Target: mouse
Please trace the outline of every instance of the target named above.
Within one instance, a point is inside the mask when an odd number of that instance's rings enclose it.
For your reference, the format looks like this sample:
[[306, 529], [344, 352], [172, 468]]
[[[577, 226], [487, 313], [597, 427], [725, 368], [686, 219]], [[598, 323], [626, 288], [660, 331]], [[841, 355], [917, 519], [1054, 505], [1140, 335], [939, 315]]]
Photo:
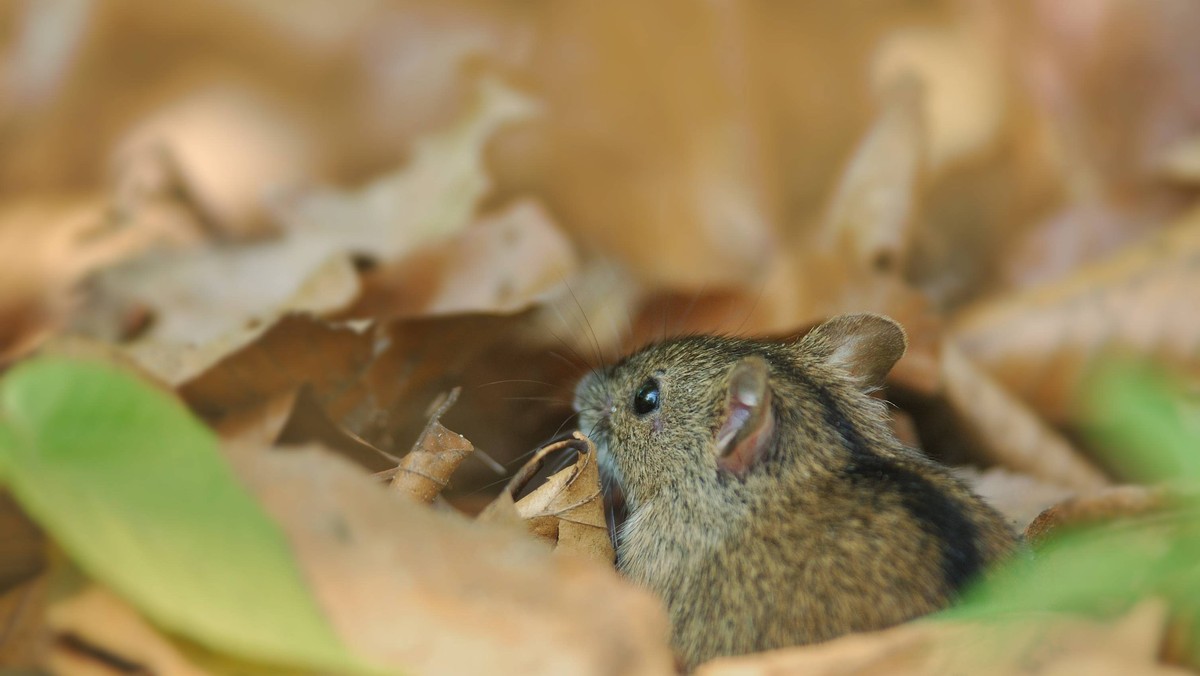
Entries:
[[673, 649], [688, 670], [712, 658], [825, 641], [849, 633], [883, 629], [949, 606], [967, 586], [1019, 546], [1006, 520], [938, 462], [898, 441], [891, 431], [885, 402], [873, 395], [908, 347], [905, 332], [897, 322], [882, 315], [865, 313], [834, 316], [796, 340], [778, 341], [696, 334], [659, 341], [585, 375], [576, 386], [574, 403], [582, 432], [596, 443], [603, 482], [615, 484], [623, 495], [627, 517], [615, 535], [618, 572], [661, 598], [670, 617]]

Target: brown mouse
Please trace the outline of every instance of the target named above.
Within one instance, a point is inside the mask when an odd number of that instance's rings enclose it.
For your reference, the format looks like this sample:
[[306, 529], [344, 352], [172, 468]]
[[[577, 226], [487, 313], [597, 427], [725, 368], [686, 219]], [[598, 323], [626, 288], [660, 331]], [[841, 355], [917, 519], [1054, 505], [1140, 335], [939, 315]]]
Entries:
[[575, 404], [583, 431], [598, 444], [603, 471], [624, 493], [629, 516], [618, 533], [618, 567], [626, 576], [663, 598], [672, 621], [674, 646], [688, 668], [713, 657], [823, 641], [850, 632], [880, 629], [944, 607], [988, 566], [1014, 549], [1015, 538], [1004, 519], [941, 465], [898, 442], [890, 431], [884, 403], [870, 396], [906, 349], [905, 333], [895, 321], [875, 314], [837, 316], [791, 344], [704, 335], [660, 342], [586, 376], [577, 386]]

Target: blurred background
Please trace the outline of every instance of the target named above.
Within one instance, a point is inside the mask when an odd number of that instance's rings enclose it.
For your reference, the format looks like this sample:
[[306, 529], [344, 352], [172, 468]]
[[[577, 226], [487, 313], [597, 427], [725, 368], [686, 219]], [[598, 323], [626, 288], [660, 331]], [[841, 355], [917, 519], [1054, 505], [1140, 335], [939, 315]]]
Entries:
[[[110, 345], [175, 387], [217, 425], [251, 402], [227, 394], [265, 379], [265, 365], [222, 390], [210, 381], [253, 348], [294, 369], [333, 420], [381, 446], [404, 449], [434, 392], [466, 383], [455, 428], [507, 461], [561, 422], [570, 381], [580, 370], [643, 341], [678, 331], [789, 334], [837, 312], [884, 311], [905, 323], [914, 345], [893, 378], [909, 440], [945, 454], [970, 445], [942, 419], [948, 406], [976, 438], [1019, 423], [979, 420], [979, 408], [1008, 408], [1056, 445], [1075, 422], [1074, 394], [1092, 357], [1108, 347], [1151, 355], [1194, 373], [1200, 332], [1194, 309], [1200, 257], [1192, 208], [1200, 181], [1200, 5], [1190, 0], [876, 0], [872, 2], [658, 1], [654, 2], [198, 0], [13, 0], [0, 5], [0, 357], [13, 361], [71, 334]], [[408, 321], [472, 313], [495, 317], [485, 328], [422, 322], [387, 339], [410, 350], [370, 378], [410, 381], [417, 362], [440, 372], [427, 383], [346, 400], [348, 384], [316, 386], [286, 343], [311, 340], [295, 325], [281, 338], [280, 316], [296, 312], [330, 321]], [[1003, 464], [1070, 485], [1099, 481], [1089, 468], [1063, 479], [1028, 447], [1021, 455], [967, 455], [978, 464]], [[485, 384], [520, 379], [541, 381], [519, 395], [545, 397], [552, 410], [515, 434], [531, 403], [496, 404]], [[326, 376], [341, 373], [343, 348], [311, 348]], [[465, 355], [462, 363], [426, 352], [431, 344]], [[552, 348], [564, 353], [566, 366], [533, 358]], [[506, 336], [503, 348], [481, 343], [482, 335]]]

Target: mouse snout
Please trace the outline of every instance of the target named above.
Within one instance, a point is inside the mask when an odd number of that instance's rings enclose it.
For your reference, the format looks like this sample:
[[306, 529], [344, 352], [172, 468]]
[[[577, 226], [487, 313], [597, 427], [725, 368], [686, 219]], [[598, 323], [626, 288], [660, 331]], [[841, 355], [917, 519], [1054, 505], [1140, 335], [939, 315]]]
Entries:
[[605, 417], [609, 415], [613, 406], [612, 397], [604, 386], [605, 374], [599, 370], [595, 370], [588, 373], [576, 386], [573, 407], [576, 412], [590, 411]]

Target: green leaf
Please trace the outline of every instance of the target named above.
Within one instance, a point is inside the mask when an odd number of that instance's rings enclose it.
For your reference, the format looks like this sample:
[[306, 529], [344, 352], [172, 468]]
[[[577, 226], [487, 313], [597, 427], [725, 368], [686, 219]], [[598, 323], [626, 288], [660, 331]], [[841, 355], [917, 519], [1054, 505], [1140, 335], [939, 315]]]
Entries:
[[24, 508], [88, 574], [109, 586], [160, 626], [219, 652], [251, 660], [341, 671], [362, 671], [363, 665], [342, 646], [305, 584], [282, 530], [271, 520], [226, 464], [214, 435], [171, 396], [115, 368], [95, 363], [43, 358], [20, 365], [0, 380], [0, 463], [3, 479]]

